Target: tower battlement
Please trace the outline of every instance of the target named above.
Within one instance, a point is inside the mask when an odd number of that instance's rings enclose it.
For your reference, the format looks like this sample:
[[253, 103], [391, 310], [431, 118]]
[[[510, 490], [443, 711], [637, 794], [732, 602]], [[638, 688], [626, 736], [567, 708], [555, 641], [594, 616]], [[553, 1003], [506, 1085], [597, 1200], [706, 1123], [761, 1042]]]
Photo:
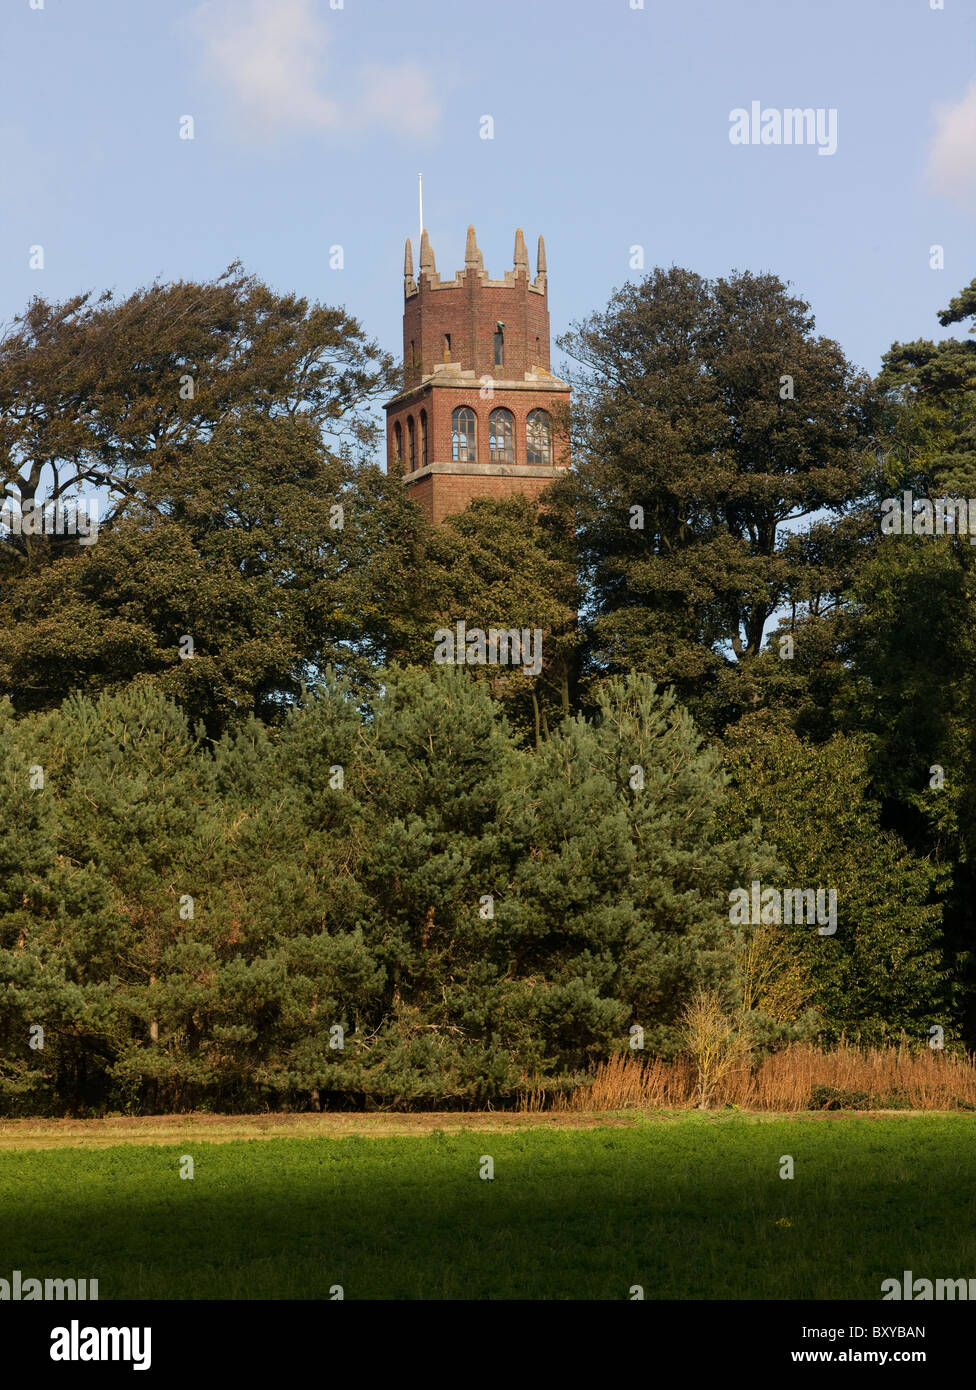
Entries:
[[[431, 289], [461, 288], [467, 275], [477, 276], [486, 287], [503, 288], [514, 285], [521, 279], [528, 279], [529, 262], [522, 228], [517, 229], [512, 271], [506, 271], [503, 280], [491, 280], [484, 267], [482, 254], [477, 244], [474, 226], [468, 225], [464, 267], [451, 281], [444, 281], [437, 272], [434, 257], [426, 230], [422, 234], [420, 254], [421, 275]], [[537, 276], [527, 285], [532, 292], [545, 295], [546, 291], [546, 268], [544, 239], [540, 234], [537, 250]], [[412, 241], [408, 236], [405, 243], [404, 284], [405, 299], [420, 291], [413, 273]]]
[[405, 384], [413, 384], [445, 362], [456, 363], [478, 374], [520, 376], [536, 367], [549, 368], [549, 327], [545, 246], [541, 235], [538, 240], [536, 277], [530, 280], [529, 260], [522, 228], [516, 230], [513, 266], [501, 279], [492, 279], [485, 268], [473, 226], [468, 227], [464, 268], [448, 281], [440, 278], [426, 229], [421, 238], [419, 277], [414, 277], [412, 243], [406, 240], [404, 263], [403, 363]]

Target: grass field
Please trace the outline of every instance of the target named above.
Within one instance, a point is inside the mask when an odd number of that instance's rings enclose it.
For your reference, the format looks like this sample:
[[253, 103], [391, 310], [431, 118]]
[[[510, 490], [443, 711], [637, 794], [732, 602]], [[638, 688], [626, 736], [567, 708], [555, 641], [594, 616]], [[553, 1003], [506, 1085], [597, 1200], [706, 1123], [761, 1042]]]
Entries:
[[[930, 1278], [976, 1276], [976, 1118], [966, 1115], [917, 1114], [760, 1117], [741, 1114], [629, 1114], [601, 1123], [585, 1116], [557, 1124], [538, 1117], [305, 1117], [289, 1127], [241, 1121], [135, 1121], [132, 1142], [101, 1146], [97, 1124], [61, 1131], [56, 1147], [39, 1148], [45, 1126], [23, 1121], [0, 1128], [0, 1277], [96, 1277], [105, 1298], [326, 1298], [337, 1283], [347, 1298], [440, 1299], [627, 1299], [631, 1285], [642, 1284], [646, 1298], [880, 1298], [881, 1281], [906, 1269]], [[194, 1158], [193, 1180], [178, 1177], [183, 1154]], [[494, 1160], [494, 1180], [479, 1178], [483, 1154]], [[794, 1179], [779, 1177], [783, 1154], [794, 1159]], [[362, 1126], [363, 1134], [334, 1133], [337, 1125]], [[241, 1130], [265, 1135], [261, 1142], [235, 1137]]]

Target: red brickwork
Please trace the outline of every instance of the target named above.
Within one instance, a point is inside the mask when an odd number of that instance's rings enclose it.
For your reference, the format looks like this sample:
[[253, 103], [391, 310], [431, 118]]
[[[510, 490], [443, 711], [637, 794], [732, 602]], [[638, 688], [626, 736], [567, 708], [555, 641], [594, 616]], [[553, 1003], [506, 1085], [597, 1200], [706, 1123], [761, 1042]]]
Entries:
[[[526, 274], [513, 277], [513, 283], [502, 285], [485, 284], [480, 274], [469, 268], [458, 275], [458, 288], [446, 284], [432, 287], [427, 276], [421, 275], [418, 292], [405, 301], [403, 325], [405, 380], [412, 385], [444, 363], [445, 352], [479, 377], [485, 374], [517, 380], [538, 366], [548, 371], [550, 363], [548, 296], [537, 288], [531, 288]], [[493, 359], [497, 323], [503, 323], [504, 364], [499, 368]], [[411, 344], [415, 361], [411, 365]], [[444, 337], [450, 335], [449, 349]]]
[[[554, 471], [570, 462], [557, 427], [560, 410], [569, 403], [569, 386], [551, 375], [545, 248], [540, 237], [536, 278], [530, 282], [527, 256], [521, 230], [516, 234], [515, 264], [502, 281], [491, 281], [483, 267], [473, 231], [469, 228], [464, 270], [452, 281], [441, 283], [425, 232], [422, 240], [419, 282], [413, 278], [412, 249], [408, 241], [405, 261], [404, 388], [387, 406], [387, 469], [404, 474], [404, 483], [435, 525], [479, 497], [505, 497], [521, 492], [534, 497], [553, 481]], [[526, 420], [530, 410], [547, 410], [553, 427], [552, 457], [548, 465], [527, 464]], [[496, 408], [506, 408], [514, 418], [515, 461], [492, 463], [489, 448], [489, 415]], [[459, 406], [467, 406], [476, 416], [475, 458], [453, 460], [452, 413]], [[496, 364], [496, 333], [502, 333], [502, 364]], [[411, 469], [409, 422], [414, 426], [415, 458]], [[402, 458], [397, 458], [397, 425], [400, 430]]]
[[422, 478], [410, 488], [410, 495], [424, 511], [428, 519], [435, 525], [440, 525], [447, 516], [462, 511], [473, 501], [485, 497], [496, 500], [519, 494], [535, 498], [553, 481], [548, 478], [539, 478], [484, 476], [435, 475]]

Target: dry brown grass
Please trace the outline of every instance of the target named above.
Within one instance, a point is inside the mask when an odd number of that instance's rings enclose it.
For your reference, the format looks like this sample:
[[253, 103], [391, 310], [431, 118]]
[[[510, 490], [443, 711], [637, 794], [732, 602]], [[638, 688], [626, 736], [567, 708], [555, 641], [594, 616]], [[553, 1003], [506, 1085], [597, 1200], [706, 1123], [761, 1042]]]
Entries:
[[[809, 1045], [795, 1044], [762, 1060], [758, 1065], [745, 1059], [716, 1079], [709, 1099], [713, 1108], [731, 1104], [743, 1109], [770, 1111], [797, 1111], [810, 1108], [819, 1088], [832, 1088], [835, 1101], [847, 1108], [893, 1108], [939, 1110], [976, 1107], [976, 1060], [971, 1056], [898, 1046], [882, 1049], [840, 1045], [826, 1052]], [[637, 1108], [691, 1108], [700, 1102], [699, 1070], [690, 1057], [669, 1062], [630, 1055], [618, 1055], [597, 1067], [592, 1083], [562, 1095], [537, 1090], [525, 1099], [524, 1110], [597, 1111]], [[820, 1094], [821, 1104], [830, 1097]]]

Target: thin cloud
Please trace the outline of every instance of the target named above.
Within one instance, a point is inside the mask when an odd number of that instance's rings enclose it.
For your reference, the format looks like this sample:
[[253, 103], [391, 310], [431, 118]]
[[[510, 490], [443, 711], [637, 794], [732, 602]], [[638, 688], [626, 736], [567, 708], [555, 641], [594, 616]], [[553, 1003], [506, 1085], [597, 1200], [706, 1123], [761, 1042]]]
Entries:
[[[338, 25], [349, 22], [345, 13], [327, 11], [312, 0], [206, 0], [191, 14], [191, 24], [208, 71], [227, 93], [247, 135], [273, 136], [289, 131], [330, 132], [352, 131], [374, 126], [414, 136], [425, 136], [435, 128], [441, 114], [427, 75], [414, 63], [364, 65], [352, 71], [328, 51], [332, 43], [347, 45], [350, 35], [337, 33]], [[333, 73], [337, 70], [346, 75], [341, 85]]]
[[361, 89], [359, 109], [368, 113], [371, 119], [414, 136], [422, 136], [431, 132], [439, 120], [440, 106], [433, 94], [428, 79], [416, 63], [409, 62], [396, 66], [370, 64], [362, 68], [360, 75]]
[[931, 185], [937, 192], [969, 201], [976, 198], [976, 80], [973, 80], [960, 102], [939, 105], [936, 109], [937, 130], [929, 152], [928, 174]]

